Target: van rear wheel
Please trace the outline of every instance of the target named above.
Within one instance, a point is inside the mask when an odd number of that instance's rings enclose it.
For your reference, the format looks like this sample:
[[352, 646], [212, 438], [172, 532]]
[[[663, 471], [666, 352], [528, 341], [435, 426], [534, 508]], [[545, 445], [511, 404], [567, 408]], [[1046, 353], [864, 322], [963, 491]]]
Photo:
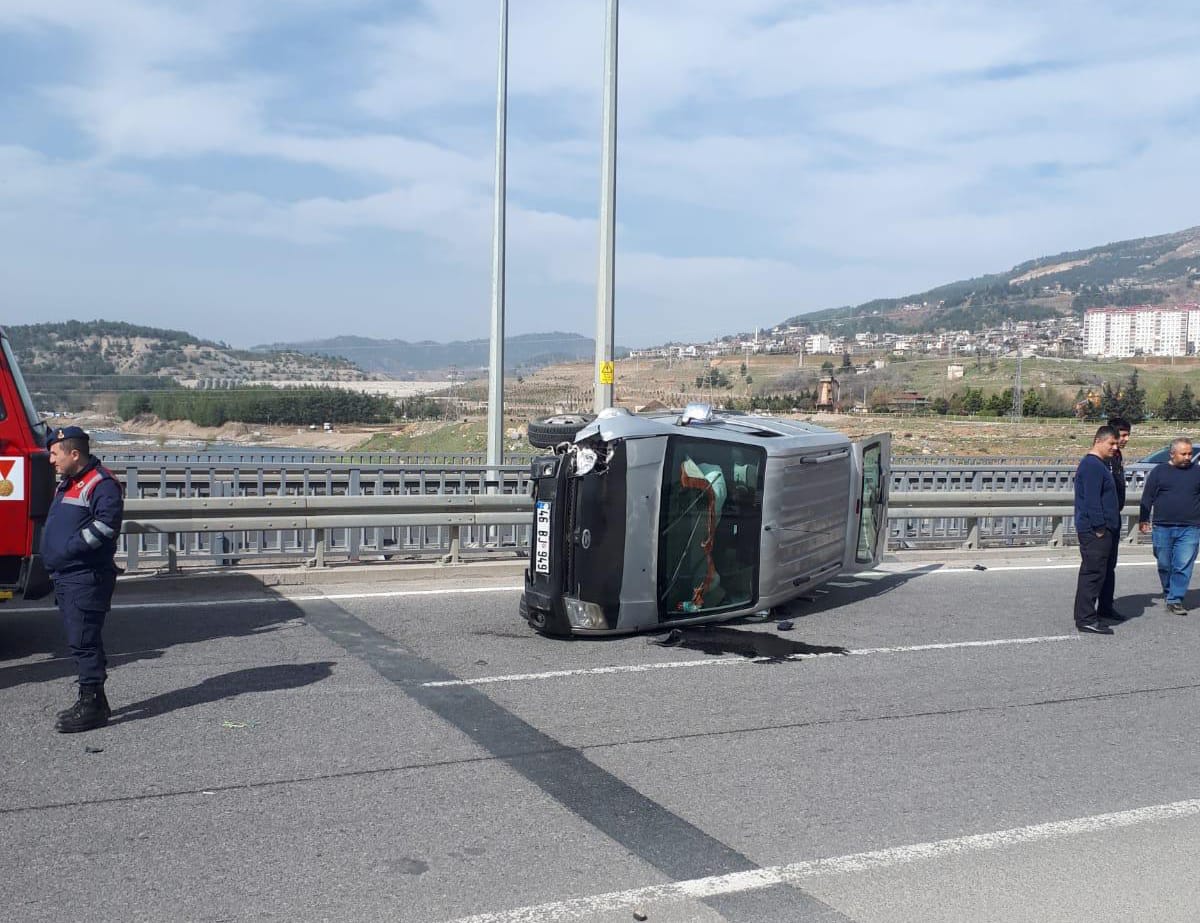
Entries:
[[564, 441], [572, 441], [576, 434], [595, 419], [595, 415], [587, 414], [561, 414], [529, 422], [527, 430], [527, 437], [530, 444], [538, 448], [550, 448]]

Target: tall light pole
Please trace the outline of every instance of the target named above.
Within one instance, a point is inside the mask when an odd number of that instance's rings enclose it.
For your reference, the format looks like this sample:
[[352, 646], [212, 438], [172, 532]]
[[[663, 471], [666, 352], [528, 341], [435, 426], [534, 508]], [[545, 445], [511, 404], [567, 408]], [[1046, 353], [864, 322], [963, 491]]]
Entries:
[[596, 337], [595, 349], [594, 410], [598, 412], [613, 405], [614, 391], [614, 286], [617, 105], [618, 9], [618, 0], [607, 0], [602, 165], [602, 183], [601, 187]]
[[506, 208], [506, 113], [507, 77], [508, 0], [501, 0], [497, 98], [494, 205], [491, 330], [489, 368], [488, 415], [486, 461], [489, 466], [500, 466], [503, 462], [503, 422], [505, 264]]

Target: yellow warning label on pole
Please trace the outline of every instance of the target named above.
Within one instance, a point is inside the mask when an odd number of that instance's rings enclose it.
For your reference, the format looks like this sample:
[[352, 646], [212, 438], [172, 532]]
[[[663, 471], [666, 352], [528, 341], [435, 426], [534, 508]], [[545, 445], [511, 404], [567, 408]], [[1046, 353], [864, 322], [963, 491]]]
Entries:
[[600, 365], [599, 380], [601, 384], [614, 384], [614, 362], [610, 361], [603, 361]]

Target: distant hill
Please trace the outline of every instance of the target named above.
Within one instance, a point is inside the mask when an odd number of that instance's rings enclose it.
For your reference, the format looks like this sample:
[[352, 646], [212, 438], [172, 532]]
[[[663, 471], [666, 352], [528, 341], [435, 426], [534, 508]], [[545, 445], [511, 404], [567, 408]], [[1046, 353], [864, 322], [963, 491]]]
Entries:
[[[314, 355], [342, 357], [364, 370], [400, 378], [442, 375], [449, 369], [485, 371], [489, 363], [490, 340], [484, 339], [443, 343], [431, 341], [410, 342], [396, 339], [376, 339], [353, 336], [342, 336], [328, 339], [255, 346], [254, 350], [286, 350]], [[511, 372], [593, 357], [595, 352], [594, 340], [577, 334], [560, 332], [550, 332], [507, 337], [505, 341], [505, 367]], [[618, 357], [628, 355], [627, 348], [614, 349]]]
[[846, 335], [858, 332], [915, 332], [960, 329], [975, 331], [1009, 320], [1036, 320], [1064, 314], [1080, 314], [1089, 307], [1194, 301], [1200, 298], [1200, 226], [1165, 235], [1119, 242], [1027, 261], [1004, 272], [954, 282], [904, 297], [873, 300], [860, 305], [818, 311], [789, 318], [784, 325], [803, 324], [817, 331]]
[[316, 381], [329, 382], [362, 380], [370, 377], [346, 360], [283, 351], [259, 352], [232, 349], [226, 344], [203, 340], [185, 332], [102, 320], [5, 326], [24, 375], [40, 406], [49, 409], [70, 409], [87, 406], [96, 392], [162, 388], [178, 382], [217, 381], [227, 383], [243, 381]]

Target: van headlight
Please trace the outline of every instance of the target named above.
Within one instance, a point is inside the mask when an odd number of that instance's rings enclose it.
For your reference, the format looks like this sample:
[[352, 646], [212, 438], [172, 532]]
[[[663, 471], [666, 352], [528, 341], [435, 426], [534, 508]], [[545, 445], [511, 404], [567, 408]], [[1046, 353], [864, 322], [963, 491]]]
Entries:
[[607, 621], [601, 608], [598, 604], [583, 601], [573, 598], [563, 596], [563, 602], [565, 611], [572, 628], [597, 630], [608, 628]]
[[574, 454], [574, 476], [580, 477], [592, 471], [598, 460], [598, 455], [593, 449], [587, 448], [578, 448]]

